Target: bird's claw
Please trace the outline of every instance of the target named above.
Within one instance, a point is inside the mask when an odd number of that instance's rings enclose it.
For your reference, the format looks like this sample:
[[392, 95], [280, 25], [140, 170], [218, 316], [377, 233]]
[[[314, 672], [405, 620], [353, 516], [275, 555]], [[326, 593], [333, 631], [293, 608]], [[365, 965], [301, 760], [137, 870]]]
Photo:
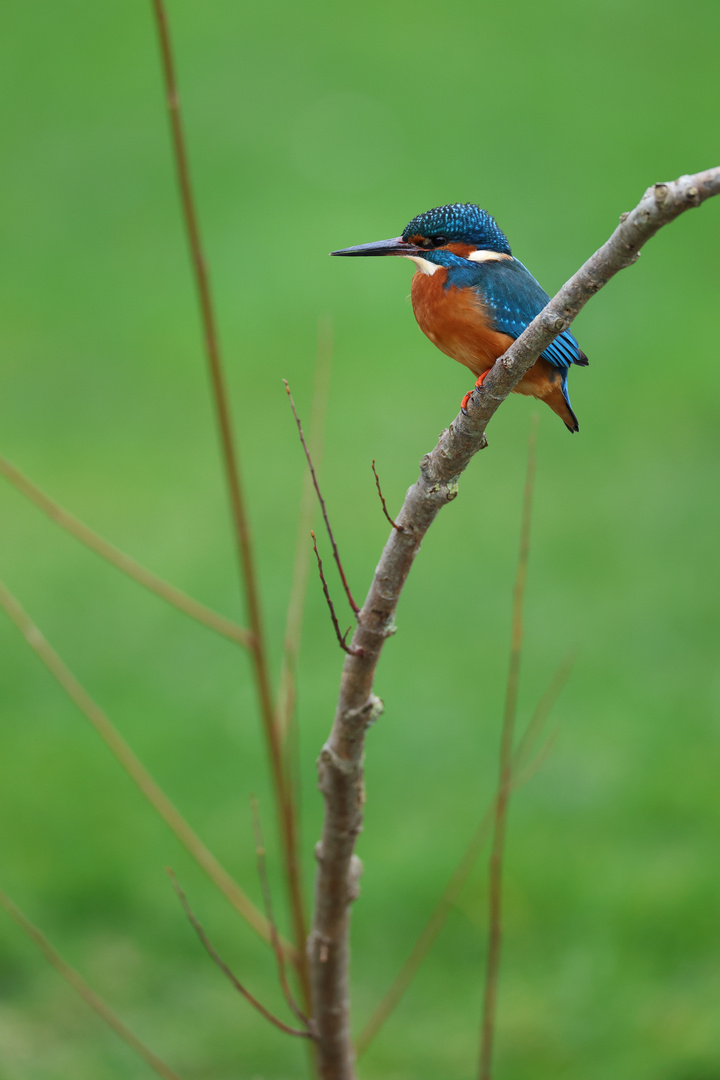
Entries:
[[461, 403], [461, 411], [463, 415], [467, 415], [467, 405], [474, 391], [482, 386], [484, 380], [488, 373], [491, 369], [489, 368], [479, 376], [473, 389], [465, 394]]

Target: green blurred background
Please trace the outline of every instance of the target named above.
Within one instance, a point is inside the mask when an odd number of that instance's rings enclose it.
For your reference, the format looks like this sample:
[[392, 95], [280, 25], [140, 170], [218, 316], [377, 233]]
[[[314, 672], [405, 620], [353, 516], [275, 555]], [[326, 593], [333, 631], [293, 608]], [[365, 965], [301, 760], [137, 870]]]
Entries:
[[[601, 242], [649, 184], [718, 164], [716, 71], [720, 7], [706, 0], [684, 11], [658, 0], [488, 3], [249, 4], [169, 2], [190, 153], [247, 484], [274, 672], [278, 672], [304, 465], [280, 378], [290, 379], [302, 416], [309, 418], [319, 317], [333, 319], [335, 345], [323, 486], [355, 594], [363, 596], [387, 533], [369, 466], [376, 457], [391, 510], [417, 475], [417, 461], [455, 414], [469, 377], [419, 334], [408, 301], [410, 268], [396, 260], [333, 262], [329, 249], [397, 235], [414, 214], [447, 201], [477, 201], [496, 215], [519, 256], [552, 293]], [[717, 543], [719, 201], [680, 218], [589, 306], [574, 327], [592, 366], [571, 373], [571, 394], [582, 432], [574, 438], [542, 408], [520, 719], [525, 719], [569, 648], [578, 660], [553, 718], [563, 726], [548, 762], [512, 804], [497, 1052], [498, 1078], [720, 1079], [720, 921]], [[2, 108], [2, 452], [77, 515], [151, 568], [232, 617], [244, 619], [193, 288], [181, 223], [150, 3], [7, 2], [0, 17]], [[200, 950], [162, 871], [172, 864], [220, 950], [264, 1000], [282, 1010], [270, 955], [203, 878], [3, 615], [0, 747], [0, 883], [134, 1029], [185, 1078], [284, 1080], [306, 1074], [303, 1048], [268, 1027], [236, 996]], [[352, 918], [355, 1022], [361, 1025], [401, 964], [490, 796], [495, 776], [528, 427], [534, 403], [513, 397], [490, 426], [490, 448], [474, 461], [415, 564], [377, 680], [387, 713], [368, 735], [363, 893]], [[263, 811], [278, 905], [281, 889], [268, 781], [247, 656], [138, 588], [75, 544], [2, 481], [1, 575], [184, 812], [259, 904], [248, 799], [256, 791]], [[474, 1076], [484, 951], [484, 858], [412, 989], [359, 1067], [367, 1080], [431, 1080]], [[0, 912], [0, 1077], [9, 1080], [106, 1080], [151, 1075], [70, 991]], [[342, 660], [314, 577], [307, 604], [299, 693], [304, 852], [308, 894], [321, 815], [314, 761], [331, 722]]]

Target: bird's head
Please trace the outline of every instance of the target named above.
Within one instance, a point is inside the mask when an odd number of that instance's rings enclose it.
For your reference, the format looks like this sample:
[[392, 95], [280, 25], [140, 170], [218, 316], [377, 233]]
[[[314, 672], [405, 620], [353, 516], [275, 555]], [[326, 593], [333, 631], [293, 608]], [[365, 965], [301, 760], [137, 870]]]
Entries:
[[435, 208], [418, 215], [409, 222], [399, 237], [334, 251], [331, 255], [356, 256], [395, 255], [410, 258], [425, 272], [431, 272], [440, 265], [450, 266], [458, 259], [473, 261], [511, 257], [511, 250], [507, 239], [491, 215], [477, 205], [457, 203]]

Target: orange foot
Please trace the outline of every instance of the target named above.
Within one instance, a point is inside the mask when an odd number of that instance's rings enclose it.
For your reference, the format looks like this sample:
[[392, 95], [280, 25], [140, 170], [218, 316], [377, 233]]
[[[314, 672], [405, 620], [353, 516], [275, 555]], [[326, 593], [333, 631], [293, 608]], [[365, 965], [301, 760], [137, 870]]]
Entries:
[[473, 389], [465, 394], [461, 403], [461, 410], [463, 414], [467, 415], [467, 410], [466, 408], [471, 396], [475, 389], [479, 389], [482, 385], [485, 378], [491, 369], [489, 368], [479, 376]]

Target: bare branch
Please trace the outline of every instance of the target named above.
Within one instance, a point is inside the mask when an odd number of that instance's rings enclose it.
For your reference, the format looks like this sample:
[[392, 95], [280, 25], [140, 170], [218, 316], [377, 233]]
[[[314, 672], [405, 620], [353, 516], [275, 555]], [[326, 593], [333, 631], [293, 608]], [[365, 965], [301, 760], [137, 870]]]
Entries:
[[194, 599], [150, 571], [103, 538], [49, 497], [7, 459], [0, 457], [0, 472], [17, 490], [31, 501], [59, 526], [101, 557], [141, 585], [192, 618], [220, 634], [245, 647], [249, 647], [251, 636], [248, 631]]
[[312, 459], [304, 435], [302, 427], [287, 380], [283, 380], [297, 426], [301, 442], [309, 467], [316, 493], [318, 498], [333, 552], [334, 557], [349, 604], [354, 614], [358, 613], [359, 609], [353, 598], [344, 572], [339, 553], [329, 521], [325, 503], [321, 493]]
[[375, 670], [386, 640], [393, 632], [397, 603], [423, 538], [440, 510], [457, 495], [457, 480], [475, 454], [486, 445], [485, 428], [499, 406], [557, 334], [564, 331], [584, 305], [616, 272], [632, 263], [643, 244], [677, 215], [720, 192], [720, 168], [650, 188], [634, 211], [627, 215], [604, 246], [578, 271], [491, 369], [480, 388], [471, 396], [467, 417], [460, 413], [442, 435], [435, 449], [420, 461], [421, 476], [409, 490], [397, 519], [404, 532], [392, 529], [359, 617], [351, 647], [362, 649], [362, 656], [348, 655], [344, 664], [339, 699], [332, 730], [319, 759], [319, 781], [325, 800], [325, 815], [315, 887], [316, 909], [309, 945], [313, 990], [313, 1020], [317, 1024], [320, 1073], [324, 1080], [355, 1080], [354, 1058], [349, 1033], [348, 955], [349, 909], [353, 899], [351, 865], [356, 838], [362, 826], [364, 733], [374, 704], [373, 686]]
[[322, 560], [318, 550], [314, 531], [311, 531], [311, 536], [318, 567], [319, 574], [323, 590], [330, 613], [331, 618], [338, 642], [341, 648], [348, 654], [361, 655], [354, 652], [347, 644], [347, 637], [351, 628], [348, 628], [344, 634], [341, 633], [338, 621], [330, 595], [326, 579], [324, 575]]
[[[120, 764], [135, 783], [144, 796], [207, 875], [252, 928], [267, 941], [271, 940], [270, 928], [267, 920], [204, 844], [133, 752], [104, 712], [88, 693], [54, 650], [9, 590], [0, 581], [0, 604], [35, 652], [65, 692], [90, 722]], [[287, 942], [282, 945], [289, 956], [295, 958], [295, 948]]]
[[79, 973], [65, 961], [38, 927], [34, 925], [4, 892], [0, 889], [0, 904], [23, 932], [42, 952], [49, 963], [84, 1001], [90, 1008], [94, 1010], [115, 1034], [141, 1058], [164, 1080], [180, 1080], [179, 1075], [153, 1053], [119, 1018], [116, 1014], [88, 985]]
[[303, 997], [309, 1010], [310, 990], [305, 946], [306, 925], [300, 863], [297, 847], [297, 822], [292, 789], [286, 776], [270, 686], [266, 646], [262, 623], [257, 577], [252, 549], [249, 524], [242, 487], [239, 460], [236, 450], [208, 273], [202, 247], [190, 176], [179, 104], [179, 98], [167, 17], [163, 0], [152, 0], [159, 37], [175, 161], [188, 240], [201, 311], [206, 353], [211, 379], [239, 558], [251, 632], [251, 655], [278, 809], [285, 872], [290, 901]]
[[397, 524], [392, 518], [387, 510], [386, 501], [382, 493], [379, 477], [375, 468], [375, 459], [372, 460], [372, 469], [375, 479], [377, 489], [381, 502], [384, 515], [393, 528], [401, 532], [403, 531], [403, 527]]
[[[283, 660], [278, 697], [276, 721], [281, 739], [285, 739], [289, 732], [295, 705], [295, 678], [301, 639], [303, 613], [310, 567], [310, 559], [307, 537], [313, 526], [314, 508], [314, 491], [311, 474], [305, 471], [299, 513], [293, 576], [284, 637]], [[324, 448], [325, 421], [328, 401], [333, 348], [332, 327], [329, 317], [318, 320], [318, 344], [313, 393], [309, 446], [313, 461], [320, 467]]]
[[287, 1004], [296, 1017], [307, 1029], [311, 1031], [311, 1026], [307, 1017], [297, 1004], [288, 983], [283, 951], [280, 944], [276, 923], [274, 918], [272, 900], [267, 871], [264, 843], [259, 815], [259, 809], [257, 799], [253, 796], [251, 800], [253, 827], [255, 837], [258, 874], [260, 880], [264, 903], [265, 913], [269, 923], [271, 932], [271, 941], [276, 960], [280, 984]]
[[530, 548], [530, 536], [537, 455], [537, 413], [532, 418], [528, 448], [527, 471], [524, 491], [519, 554], [513, 600], [512, 634], [507, 688], [501, 739], [499, 776], [494, 818], [493, 841], [489, 871], [489, 897], [488, 942], [479, 1065], [479, 1080], [490, 1080], [502, 933], [502, 884], [508, 804], [511, 791], [514, 736], [523, 641], [523, 608]]
[[179, 884], [172, 870], [167, 867], [167, 872], [171, 880], [172, 885], [180, 901], [186, 915], [206, 951], [213, 961], [242, 996], [266, 1019], [272, 1024], [285, 1033], [302, 1038], [311, 1038], [310, 1032], [295, 1029], [287, 1025], [267, 1009], [237, 978], [212, 945], [204, 929], [192, 910], [185, 894]]

